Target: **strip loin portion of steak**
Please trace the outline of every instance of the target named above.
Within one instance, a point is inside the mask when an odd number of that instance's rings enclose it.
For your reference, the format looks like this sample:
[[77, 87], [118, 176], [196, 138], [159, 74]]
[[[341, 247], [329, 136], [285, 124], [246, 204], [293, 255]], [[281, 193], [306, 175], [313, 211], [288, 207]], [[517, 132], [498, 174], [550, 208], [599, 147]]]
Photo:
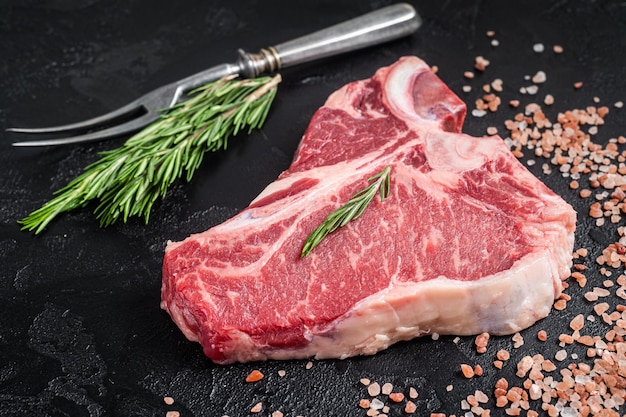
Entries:
[[[395, 342], [430, 333], [464, 335], [486, 332], [498, 335], [514, 333], [547, 316], [571, 265], [576, 215], [570, 205], [539, 181], [513, 155], [498, 136], [477, 138], [460, 133], [467, 108], [418, 57], [405, 57], [388, 67], [382, 68], [370, 79], [350, 83], [332, 94], [311, 120], [290, 167], [242, 212], [218, 226], [167, 246], [163, 266], [162, 305], [190, 341], [200, 341], [207, 356], [219, 364], [269, 359], [342, 358], [381, 351]], [[367, 179], [387, 166], [391, 166], [391, 191], [383, 203], [376, 197], [360, 218], [330, 234], [305, 259], [299, 256], [307, 236], [331, 213], [368, 184]]]

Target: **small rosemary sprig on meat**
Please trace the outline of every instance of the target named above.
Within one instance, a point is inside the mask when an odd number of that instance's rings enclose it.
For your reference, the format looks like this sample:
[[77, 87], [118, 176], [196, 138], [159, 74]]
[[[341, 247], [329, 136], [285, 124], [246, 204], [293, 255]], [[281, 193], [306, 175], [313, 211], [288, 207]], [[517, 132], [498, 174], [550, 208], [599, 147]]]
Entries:
[[322, 223], [310, 234], [305, 242], [301, 253], [301, 257], [306, 257], [327, 235], [344, 226], [350, 222], [359, 218], [378, 192], [382, 201], [389, 195], [390, 189], [390, 173], [391, 169], [388, 165], [379, 173], [369, 178], [368, 181], [370, 185], [353, 195], [351, 199], [342, 206], [328, 215]]
[[121, 217], [125, 221], [131, 216], [142, 216], [147, 224], [152, 206], [159, 197], [163, 197], [171, 184], [184, 175], [188, 182], [201, 163], [205, 152], [226, 149], [229, 138], [245, 128], [250, 132], [264, 123], [281, 79], [279, 74], [273, 77], [261, 77], [253, 79], [236, 79], [229, 77], [210, 83], [191, 92], [189, 99], [165, 110], [161, 118], [127, 140], [121, 147], [101, 153], [99, 160], [87, 166], [82, 174], [54, 193], [55, 197], [20, 221], [23, 229], [39, 233], [60, 214], [86, 205], [93, 200], [100, 200], [94, 211], [102, 227], [110, 225]]

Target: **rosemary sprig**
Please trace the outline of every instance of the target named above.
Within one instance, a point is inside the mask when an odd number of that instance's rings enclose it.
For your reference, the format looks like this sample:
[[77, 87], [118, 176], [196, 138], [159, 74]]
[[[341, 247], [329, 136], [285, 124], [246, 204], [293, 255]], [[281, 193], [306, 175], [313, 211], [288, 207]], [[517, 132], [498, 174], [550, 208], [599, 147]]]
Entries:
[[301, 257], [306, 257], [327, 235], [344, 226], [348, 223], [359, 218], [378, 192], [382, 201], [389, 195], [390, 189], [390, 173], [391, 169], [388, 165], [379, 173], [369, 178], [368, 181], [370, 185], [353, 195], [349, 201], [326, 217], [324, 221], [310, 234], [305, 242], [301, 253]]
[[248, 133], [264, 123], [281, 79], [279, 74], [273, 77], [261, 77], [253, 79], [236, 79], [229, 77], [210, 83], [191, 92], [189, 99], [165, 110], [161, 118], [127, 140], [121, 147], [100, 153], [101, 158], [86, 167], [82, 174], [54, 193], [55, 197], [20, 221], [23, 230], [33, 231], [37, 234], [44, 230], [48, 224], [60, 214], [86, 205], [93, 200], [100, 200], [94, 212], [102, 227], [110, 225], [121, 217], [125, 223], [130, 216], [142, 216], [148, 222], [151, 208], [157, 199], [164, 196], [170, 185], [184, 175], [188, 182], [201, 163], [205, 152], [226, 149], [229, 138], [247, 127]]

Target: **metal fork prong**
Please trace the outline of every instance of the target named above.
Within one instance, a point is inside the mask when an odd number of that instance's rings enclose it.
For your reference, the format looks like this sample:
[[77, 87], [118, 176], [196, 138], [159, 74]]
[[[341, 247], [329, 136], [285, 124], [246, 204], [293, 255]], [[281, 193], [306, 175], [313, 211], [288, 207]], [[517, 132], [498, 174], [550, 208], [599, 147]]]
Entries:
[[143, 97], [128, 104], [110, 112], [93, 118], [74, 123], [64, 125], [35, 128], [19, 128], [15, 127], [7, 128], [7, 131], [30, 134], [53, 133], [71, 132], [75, 131], [92, 129], [106, 124], [110, 124], [121, 118], [131, 115], [145, 109], [142, 104]]
[[140, 117], [129, 121], [123, 124], [100, 130], [80, 135], [62, 138], [58, 138], [42, 140], [15, 142], [11, 145], [18, 147], [32, 147], [43, 146], [62, 145], [76, 143], [81, 143], [101, 140], [107, 138], [113, 137], [135, 132], [146, 126], [160, 117], [159, 112], [148, 112]]

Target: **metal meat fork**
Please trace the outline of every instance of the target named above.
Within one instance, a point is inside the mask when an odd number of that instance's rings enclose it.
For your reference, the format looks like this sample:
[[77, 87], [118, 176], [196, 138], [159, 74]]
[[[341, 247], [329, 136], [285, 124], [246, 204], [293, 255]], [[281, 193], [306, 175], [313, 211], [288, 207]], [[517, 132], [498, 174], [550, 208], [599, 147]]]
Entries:
[[[242, 76], [248, 78], [256, 77], [263, 73], [269, 73], [291, 66], [378, 44], [408, 35], [416, 31], [421, 24], [421, 19], [412, 6], [401, 3], [380, 9], [319, 31], [275, 46], [262, 49], [255, 54], [239, 50], [237, 62], [221, 64], [183, 79], [158, 88], [130, 103], [107, 114], [80, 122], [53, 127], [33, 128], [9, 128], [8, 131], [35, 134], [56, 133], [89, 132], [63, 138], [33, 141], [15, 142], [12, 146], [43, 146], [68, 144], [101, 140], [134, 132], [158, 119], [163, 110], [175, 104], [190, 90], [229, 75]], [[110, 126], [121, 119], [127, 119], [134, 115], [139, 115], [133, 119], [118, 125]]]

